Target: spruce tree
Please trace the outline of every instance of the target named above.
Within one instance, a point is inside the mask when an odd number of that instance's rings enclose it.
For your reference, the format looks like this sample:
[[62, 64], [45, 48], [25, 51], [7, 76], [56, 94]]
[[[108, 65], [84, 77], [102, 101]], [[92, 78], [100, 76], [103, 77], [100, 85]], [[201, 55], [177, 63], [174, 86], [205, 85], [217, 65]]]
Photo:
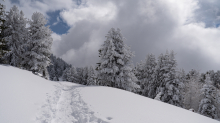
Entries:
[[23, 54], [26, 52], [26, 43], [28, 39], [28, 31], [26, 28], [26, 24], [27, 22], [22, 11], [19, 11], [17, 6], [13, 6], [10, 10], [8, 14], [6, 16], [6, 20], [4, 24], [7, 27], [4, 31], [4, 36], [7, 36], [3, 39], [7, 42], [8, 47], [9, 45], [10, 52], [6, 53], [5, 56], [9, 64], [10, 64], [17, 67], [22, 67], [21, 64], [25, 57]]
[[162, 85], [164, 82], [165, 78], [164, 74], [165, 75], [167, 71], [165, 68], [166, 66], [165, 62], [166, 60], [163, 54], [160, 54], [160, 55], [157, 60], [157, 64], [155, 70], [154, 81], [150, 83], [149, 88], [148, 97], [153, 98], [155, 98], [158, 93], [161, 92]]
[[56, 81], [57, 80], [56, 77], [57, 79], [56, 72], [53, 66], [51, 64], [52, 69], [51, 67], [50, 71], [48, 71], [49, 73], [49, 79], [53, 81], [55, 80]]
[[134, 73], [137, 78], [139, 83], [141, 83], [141, 82], [144, 78], [144, 67], [145, 63], [141, 60], [139, 64], [138, 62], [135, 68], [136, 70], [135, 71], [137, 72]]
[[219, 89], [220, 87], [220, 71], [218, 71], [214, 73], [211, 79], [213, 82], [215, 87]]
[[106, 40], [99, 50], [99, 54], [100, 60], [97, 67], [99, 83], [102, 85], [111, 86], [111, 87], [115, 87], [131, 91], [139, 87], [136, 83], [137, 79], [134, 74], [132, 70], [132, 67], [133, 69], [131, 58], [135, 55], [130, 51], [130, 47], [127, 46], [124, 42], [124, 38], [121, 33], [120, 29], [115, 30], [117, 29], [112, 28], [110, 30], [106, 36]]
[[83, 72], [82, 76], [83, 74], [82, 79], [82, 83], [80, 84], [87, 85], [87, 80], [89, 75], [87, 74], [89, 74], [89, 70], [88, 66], [87, 66], [83, 68]]
[[77, 68], [78, 78], [78, 82], [79, 84], [83, 84], [84, 82], [83, 72], [84, 73], [86, 73], [82, 71], [84, 71], [84, 68], [82, 66], [81, 68]]
[[7, 28], [5, 24], [6, 18], [5, 5], [4, 5], [0, 3], [0, 63], [4, 63], [5, 61], [3, 57], [4, 57], [5, 53], [7, 53], [9, 50], [9, 48], [5, 39], [4, 40], [5, 35], [4, 34], [4, 30]]
[[75, 67], [74, 66], [70, 68], [67, 72], [67, 81], [71, 82], [78, 83], [78, 75]]
[[210, 117], [214, 119], [215, 118], [217, 118], [217, 110], [215, 102], [216, 102], [215, 97], [216, 99], [216, 89], [213, 85], [213, 83], [210, 79], [209, 75], [206, 75], [206, 77], [205, 84], [204, 84], [202, 89], [201, 90], [204, 97], [201, 101], [199, 107], [198, 112], [203, 115]]
[[62, 79], [62, 81], [68, 81], [67, 78], [67, 73], [70, 68], [66, 68], [63, 72]]
[[53, 82], [55, 76], [56, 79], [57, 78], [61, 78], [65, 69], [68, 68], [69, 68], [72, 66], [68, 64], [60, 58], [58, 58], [52, 54], [51, 55], [50, 57], [51, 63], [47, 68], [48, 72], [49, 72], [50, 80], [52, 80]]
[[181, 82], [179, 83], [182, 83], [182, 86], [180, 90], [181, 98], [182, 98], [181, 101], [182, 99], [181, 103], [183, 104], [180, 104], [184, 107], [182, 108], [185, 108], [185, 96], [187, 88], [186, 87], [187, 83], [186, 79], [186, 75], [184, 69], [181, 69], [177, 71], [177, 76], [176, 74], [177, 79]]
[[50, 64], [51, 47], [52, 43], [52, 39], [51, 35], [52, 31], [47, 27], [45, 26], [47, 22], [47, 21], [43, 15], [44, 14], [42, 14], [38, 12], [34, 12], [32, 16], [32, 21], [28, 22], [30, 23], [29, 31], [30, 29], [30, 40], [28, 40], [27, 45], [27, 51], [25, 54], [25, 61], [22, 63], [27, 66], [26, 67], [27, 69], [32, 71], [33, 72], [37, 72], [42, 74], [44, 76], [42, 77], [48, 78], [47, 66], [51, 65]]
[[186, 76], [185, 90], [184, 101], [184, 107], [187, 109], [191, 109], [198, 110], [199, 106], [199, 103], [201, 99], [201, 94], [200, 89], [202, 88], [202, 84], [204, 83], [200, 82], [200, 75], [199, 71], [192, 69]]
[[142, 82], [143, 87], [144, 87], [142, 91], [142, 95], [144, 95], [144, 96], [153, 98], [154, 97], [148, 95], [153, 95], [150, 93], [154, 92], [150, 90], [153, 89], [155, 82], [155, 69], [157, 64], [156, 61], [155, 56], [153, 54], [149, 54], [146, 59], [145, 62], [144, 67], [143, 65], [144, 73], [144, 78]]
[[176, 68], [177, 64], [174, 56], [174, 52], [173, 51], [169, 54], [169, 56], [167, 52], [165, 56], [166, 58], [166, 66], [163, 68], [166, 69], [166, 73], [164, 75], [164, 80], [161, 87], [162, 88], [161, 91], [162, 92], [161, 101], [166, 102], [173, 105], [177, 106], [182, 107], [183, 97], [182, 99], [181, 89], [183, 88], [183, 84], [176, 76]]
[[76, 69], [74, 66], [70, 68], [67, 68], [63, 73], [62, 80], [65, 81], [77, 83], [79, 83], [78, 76], [78, 74]]
[[87, 85], [96, 85], [96, 76], [95, 71], [91, 65], [88, 70], [88, 76], [87, 81]]
[[141, 88], [138, 88], [135, 90], [137, 94], [143, 95], [141, 94], [143, 94], [142, 90], [144, 89], [144, 85], [143, 82], [145, 77], [144, 74], [144, 67], [145, 63], [141, 60], [139, 64], [138, 62], [135, 68], [135, 72], [134, 73], [138, 80], [137, 83], [140, 87]]

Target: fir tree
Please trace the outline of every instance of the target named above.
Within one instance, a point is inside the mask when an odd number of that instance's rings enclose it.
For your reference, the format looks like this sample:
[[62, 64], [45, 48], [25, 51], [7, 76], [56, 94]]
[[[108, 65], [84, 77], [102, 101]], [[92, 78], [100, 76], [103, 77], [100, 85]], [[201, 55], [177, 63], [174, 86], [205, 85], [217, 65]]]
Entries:
[[142, 94], [143, 95], [147, 97], [151, 97], [152, 99], [152, 96], [148, 96], [153, 94], [150, 94], [154, 91], [151, 91], [151, 86], [153, 89], [155, 82], [155, 69], [157, 64], [156, 61], [155, 56], [153, 54], [149, 54], [146, 59], [145, 64], [143, 67], [144, 71], [144, 79], [142, 80], [142, 84], [144, 88], [143, 87]]
[[27, 66], [26, 67], [27, 69], [32, 71], [35, 72], [42, 73], [43, 77], [48, 78], [47, 67], [48, 66], [50, 65], [50, 60], [51, 50], [52, 40], [51, 35], [52, 31], [47, 27], [45, 26], [47, 22], [45, 18], [41, 13], [37, 12], [34, 12], [32, 16], [32, 21], [30, 21], [30, 28], [29, 26], [30, 34], [30, 40], [28, 40], [27, 45], [28, 50], [27, 51], [25, 54], [25, 61], [22, 63]]
[[74, 66], [70, 68], [67, 68], [63, 73], [62, 80], [65, 81], [77, 83], [79, 83], [78, 76], [78, 74], [76, 69]]
[[[49, 76], [50, 80], [53, 80], [51, 81], [56, 80], [57, 80], [56, 77], [57, 79], [56, 74], [56, 72], [53, 66], [50, 70], [51, 71], [47, 71], [49, 72]], [[51, 64], [51, 66], [52, 66], [52, 65]]]
[[90, 66], [88, 72], [87, 85], [96, 85], [96, 76], [95, 71], [92, 66]]
[[216, 71], [218, 72], [215, 72], [213, 76], [213, 80], [215, 87], [218, 87], [216, 88], [220, 89], [220, 71]]
[[211, 70], [206, 73], [209, 74], [211, 82], [212, 80], [214, 85], [216, 88], [219, 88], [220, 86], [219, 87], [220, 83], [220, 71], [214, 72], [214, 70]]
[[88, 73], [89, 68], [87, 66], [85, 67], [79, 68], [77, 69], [78, 77], [78, 83], [80, 84], [87, 85]]
[[130, 48], [125, 44], [124, 43], [124, 38], [121, 33], [120, 29], [115, 30], [113, 27], [108, 33], [106, 36], [106, 40], [99, 50], [100, 60], [97, 67], [99, 83], [102, 85], [107, 85], [113, 87], [115, 87], [131, 91], [139, 87], [136, 83], [137, 79], [132, 71], [132, 64], [131, 59], [134, 55], [130, 50]]
[[143, 92], [141, 91], [145, 88], [144, 87], [143, 81], [145, 77], [144, 74], [144, 65], [145, 65], [143, 61], [141, 60], [139, 64], [138, 62], [135, 68], [135, 72], [134, 73], [138, 80], [137, 83], [137, 84], [141, 87], [136, 89], [136, 93], [140, 94], [141, 96]]
[[143, 61], [141, 60], [139, 64], [138, 62], [135, 68], [136, 70], [135, 71], [137, 72], [134, 73], [137, 78], [139, 83], [143, 80], [144, 76], [144, 65], [145, 65]]
[[166, 72], [167, 74], [166, 66], [165, 62], [166, 60], [163, 54], [159, 54], [161, 55], [158, 57], [157, 64], [155, 70], [154, 81], [150, 83], [149, 88], [148, 97], [153, 98], [155, 98], [158, 93], [161, 92], [161, 88], [163, 83], [164, 83]]
[[166, 102], [170, 104], [175, 105], [181, 107], [182, 107], [182, 105], [183, 99], [181, 94], [181, 90], [183, 86], [183, 84], [176, 76], [176, 68], [177, 64], [174, 56], [174, 52], [173, 51], [169, 54], [169, 56], [167, 52], [165, 56], [166, 66], [163, 68], [167, 71], [166, 72], [164, 75], [164, 80], [161, 87], [162, 96], [161, 97], [161, 101]]
[[3, 33], [6, 28], [7, 28], [5, 24], [6, 18], [5, 7], [6, 6], [0, 3], [0, 63], [4, 63], [5, 62], [3, 57], [5, 54], [6, 53], [9, 51], [9, 48], [5, 39], [3, 38], [5, 37], [4, 33]]
[[77, 75], [78, 77], [76, 69], [74, 66], [70, 68], [67, 73], [67, 81], [71, 82], [78, 83], [78, 80]]
[[4, 57], [7, 57], [4, 59], [7, 59], [8, 63], [14, 66], [18, 67], [22, 67], [21, 64], [21, 63], [25, 57], [23, 54], [26, 52], [26, 43], [28, 39], [28, 32], [26, 28], [26, 24], [27, 22], [22, 11], [19, 12], [17, 6], [13, 6], [10, 10], [8, 14], [6, 16], [6, 20], [4, 24], [7, 27], [4, 31], [4, 36], [8, 36], [3, 39], [8, 43], [6, 44], [10, 47], [10, 52], [6, 53]]
[[187, 88], [186, 87], [187, 83], [186, 79], [186, 75], [184, 69], [179, 69], [181, 70], [177, 71], [177, 76], [176, 74], [177, 79], [181, 82], [179, 83], [182, 83], [182, 86], [180, 90], [181, 99], [180, 99], [182, 104], [180, 104], [184, 107], [182, 108], [185, 108], [184, 102], [185, 104], [184, 100], [185, 102], [185, 96]]
[[66, 68], [70, 68], [72, 66], [68, 64], [60, 58], [58, 58], [52, 54], [51, 55], [50, 57], [51, 63], [47, 68], [48, 72], [49, 72], [50, 80], [52, 80], [53, 82], [55, 76], [56, 79], [57, 78], [62, 78], [63, 73]]
[[80, 84], [87, 85], [87, 80], [89, 75], [87, 74], [89, 74], [89, 70], [88, 66], [87, 66], [83, 68], [83, 72], [82, 76], [83, 74], [82, 79], [82, 83]]
[[206, 76], [205, 84], [204, 84], [202, 89], [201, 90], [204, 97], [201, 101], [199, 107], [198, 112], [203, 115], [210, 117], [214, 119], [215, 118], [217, 118], [217, 109], [215, 105], [216, 105], [215, 103], [216, 93], [216, 89], [213, 85], [213, 83], [210, 79], [209, 75]]
[[198, 110], [199, 106], [199, 101], [201, 100], [201, 96], [200, 96], [201, 94], [200, 89], [202, 88], [202, 84], [204, 84], [200, 82], [200, 75], [199, 71], [192, 69], [186, 76], [185, 90], [184, 101], [184, 107], [187, 109], [191, 109]]
[[67, 78], [67, 73], [70, 68], [66, 68], [63, 72], [62, 79], [62, 81], [68, 81]]
[[80, 84], [84, 83], [83, 73], [85, 72], [83, 72], [84, 70], [83, 66], [82, 68], [77, 68], [78, 78], [78, 83]]

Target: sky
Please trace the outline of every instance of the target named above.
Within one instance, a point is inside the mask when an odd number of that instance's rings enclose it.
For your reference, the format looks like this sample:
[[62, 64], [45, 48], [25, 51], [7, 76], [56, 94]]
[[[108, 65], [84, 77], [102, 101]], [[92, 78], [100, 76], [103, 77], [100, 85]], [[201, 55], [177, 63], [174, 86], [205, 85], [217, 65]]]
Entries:
[[48, 24], [53, 32], [52, 37], [53, 38], [52, 53], [58, 57], [60, 57], [68, 63], [78, 67], [94, 65], [99, 61], [98, 52], [99, 49], [106, 39], [105, 36], [111, 28], [120, 28], [122, 35], [127, 39], [124, 41], [136, 55], [132, 58], [134, 65], [142, 60], [145, 61], [147, 54], [153, 53], [157, 58], [161, 53], [165, 54], [167, 49], [169, 51], [173, 50], [176, 54], [175, 57], [179, 68], [183, 68], [187, 71], [194, 69], [204, 72], [208, 70], [220, 70], [220, 0], [5, 0], [5, 2], [0, 2], [6, 5], [6, 10], [9, 10], [13, 5], [17, 5], [24, 13], [27, 18], [31, 19], [31, 16], [35, 11], [43, 13], [48, 20]]

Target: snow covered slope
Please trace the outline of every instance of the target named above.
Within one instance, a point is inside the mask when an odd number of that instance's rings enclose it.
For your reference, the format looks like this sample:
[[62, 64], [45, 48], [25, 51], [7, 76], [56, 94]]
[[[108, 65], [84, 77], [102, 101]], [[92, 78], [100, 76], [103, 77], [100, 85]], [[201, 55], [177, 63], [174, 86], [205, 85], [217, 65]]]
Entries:
[[31, 72], [8, 66], [0, 65], [0, 123], [33, 123], [37, 122], [42, 123], [114, 123], [214, 123], [218, 121], [203, 116], [184, 109], [180, 108], [141, 96], [125, 91], [113, 88], [94, 86], [86, 86], [65, 82], [52, 82], [32, 74]]
[[30, 123], [34, 121], [35, 117], [39, 107], [44, 103], [46, 98], [47, 98], [47, 94], [49, 94], [53, 93], [56, 89], [55, 87], [56, 83], [48, 81], [38, 76], [32, 74], [31, 72], [19, 69], [14, 67], [8, 66], [4, 66], [0, 65], [0, 122], [3, 123]]

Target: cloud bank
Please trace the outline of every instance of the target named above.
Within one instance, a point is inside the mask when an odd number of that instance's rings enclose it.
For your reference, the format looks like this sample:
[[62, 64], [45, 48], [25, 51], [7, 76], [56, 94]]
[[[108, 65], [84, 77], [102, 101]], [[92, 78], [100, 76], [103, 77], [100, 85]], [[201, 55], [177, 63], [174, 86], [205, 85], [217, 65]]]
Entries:
[[[52, 50], [55, 55], [76, 66], [96, 65], [94, 64], [98, 62], [98, 50], [103, 42], [105, 41], [105, 36], [112, 27], [121, 29], [123, 35], [126, 39], [125, 43], [131, 47], [132, 51], [135, 51], [134, 63], [144, 60], [147, 54], [152, 53], [157, 56], [161, 53], [165, 53], [167, 49], [176, 51], [176, 59], [178, 64], [178, 68], [183, 68], [187, 71], [191, 69], [196, 69], [203, 72], [209, 70], [219, 70], [220, 62], [219, 51], [220, 53], [220, 28], [218, 27], [220, 24], [220, 2], [217, 0], [206, 1], [208, 0], [184, 0], [180, 1], [174, 0], [138, 0], [134, 1], [120, 0], [87, 0], [78, 1], [66, 0], [46, 0], [34, 1], [20, 0], [19, 8], [20, 8], [24, 11], [25, 15], [30, 16], [35, 11], [39, 11], [45, 14], [49, 11], [61, 10], [59, 17], [71, 27], [66, 34], [60, 35], [54, 33], [52, 36], [54, 40]], [[13, 3], [7, 2], [9, 7]]]

